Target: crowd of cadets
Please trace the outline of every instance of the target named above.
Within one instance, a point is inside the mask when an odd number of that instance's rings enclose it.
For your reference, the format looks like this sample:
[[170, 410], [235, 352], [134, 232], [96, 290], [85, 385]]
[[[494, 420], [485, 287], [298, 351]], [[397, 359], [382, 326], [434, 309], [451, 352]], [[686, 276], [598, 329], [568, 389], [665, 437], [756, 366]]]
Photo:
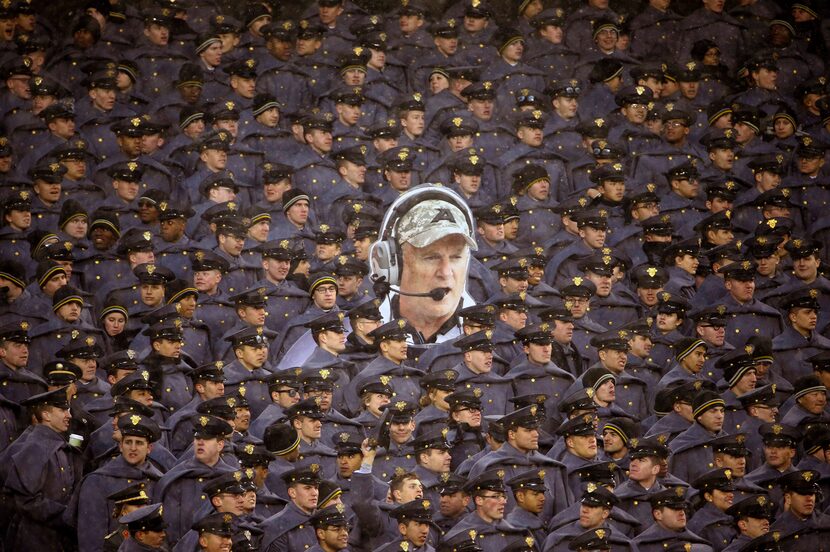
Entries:
[[[235, 2], [223, 12], [209, 0], [90, 0], [58, 21], [47, 19], [30, 0], [0, 1], [0, 187], [0, 481], [0, 548], [6, 552], [195, 551], [329, 552], [538, 551], [818, 551], [830, 549], [830, 422], [826, 400], [830, 377], [830, 281], [824, 276], [830, 238], [830, 179], [825, 165], [830, 139], [830, 108], [824, 60], [830, 40], [830, 18], [818, 0], [788, 2], [703, 0], [680, 16], [663, 0], [643, 2], [573, 1], [556, 8], [527, 0], [494, 9], [484, 0], [429, 4], [404, 0], [376, 14], [345, 0], [318, 0], [302, 19], [284, 19], [277, 4]], [[476, 214], [478, 246], [469, 268], [468, 292], [478, 304], [457, 312], [462, 337], [433, 345], [402, 319], [382, 320], [366, 261], [387, 206], [412, 185], [437, 181], [460, 193]]]

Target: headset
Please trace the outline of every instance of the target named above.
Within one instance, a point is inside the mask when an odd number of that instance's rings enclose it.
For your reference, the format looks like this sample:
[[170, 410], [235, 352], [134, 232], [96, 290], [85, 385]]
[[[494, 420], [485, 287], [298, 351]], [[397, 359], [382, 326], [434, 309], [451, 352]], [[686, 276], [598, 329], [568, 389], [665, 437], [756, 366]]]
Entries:
[[413, 187], [403, 194], [393, 202], [385, 215], [380, 228], [378, 241], [371, 245], [369, 257], [373, 281], [383, 281], [389, 285], [399, 286], [403, 267], [403, 257], [399, 246], [396, 241], [398, 226], [401, 217], [416, 205], [423, 201], [430, 200], [440, 200], [448, 202], [460, 209], [467, 221], [469, 232], [469, 237], [474, 241], [476, 236], [475, 221], [472, 211], [466, 202], [454, 191], [439, 184], [427, 183]]

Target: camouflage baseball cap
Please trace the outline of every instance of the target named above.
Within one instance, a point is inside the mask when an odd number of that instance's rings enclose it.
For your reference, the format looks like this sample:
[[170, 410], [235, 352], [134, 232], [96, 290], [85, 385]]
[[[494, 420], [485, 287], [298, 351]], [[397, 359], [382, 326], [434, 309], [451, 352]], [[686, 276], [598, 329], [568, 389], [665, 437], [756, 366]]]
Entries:
[[477, 245], [472, 236], [472, 230], [467, 219], [459, 208], [447, 201], [432, 199], [419, 203], [402, 216], [398, 225], [397, 238], [400, 243], [407, 243], [419, 248], [426, 247], [444, 237], [455, 234], [462, 235], [472, 250], [477, 250]]

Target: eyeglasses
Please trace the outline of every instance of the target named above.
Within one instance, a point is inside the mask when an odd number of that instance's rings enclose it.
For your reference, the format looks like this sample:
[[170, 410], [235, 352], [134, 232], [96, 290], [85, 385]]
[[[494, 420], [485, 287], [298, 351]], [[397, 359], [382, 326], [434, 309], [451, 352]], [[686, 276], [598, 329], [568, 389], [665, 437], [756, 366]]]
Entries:
[[671, 128], [675, 128], [688, 126], [686, 124], [680, 121], [670, 121], [665, 123], [665, 126]]
[[491, 499], [499, 501], [506, 501], [507, 499], [506, 494], [502, 493], [496, 493], [498, 494], [490, 495], [479, 495], [484, 499]]
[[466, 411], [477, 412], [481, 412], [481, 408], [475, 407], [462, 407], [464, 408], [459, 408], [455, 409], [455, 412], [462, 412]]

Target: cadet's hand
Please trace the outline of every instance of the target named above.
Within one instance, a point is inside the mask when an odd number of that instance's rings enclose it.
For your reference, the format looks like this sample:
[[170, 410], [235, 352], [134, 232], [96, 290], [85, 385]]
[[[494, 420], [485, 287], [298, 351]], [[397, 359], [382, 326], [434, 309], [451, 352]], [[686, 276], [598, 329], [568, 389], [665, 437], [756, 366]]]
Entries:
[[363, 459], [362, 463], [367, 464], [372, 464], [375, 458], [377, 451], [376, 445], [370, 442], [369, 438], [363, 440], [361, 444], [361, 451], [363, 455]]

